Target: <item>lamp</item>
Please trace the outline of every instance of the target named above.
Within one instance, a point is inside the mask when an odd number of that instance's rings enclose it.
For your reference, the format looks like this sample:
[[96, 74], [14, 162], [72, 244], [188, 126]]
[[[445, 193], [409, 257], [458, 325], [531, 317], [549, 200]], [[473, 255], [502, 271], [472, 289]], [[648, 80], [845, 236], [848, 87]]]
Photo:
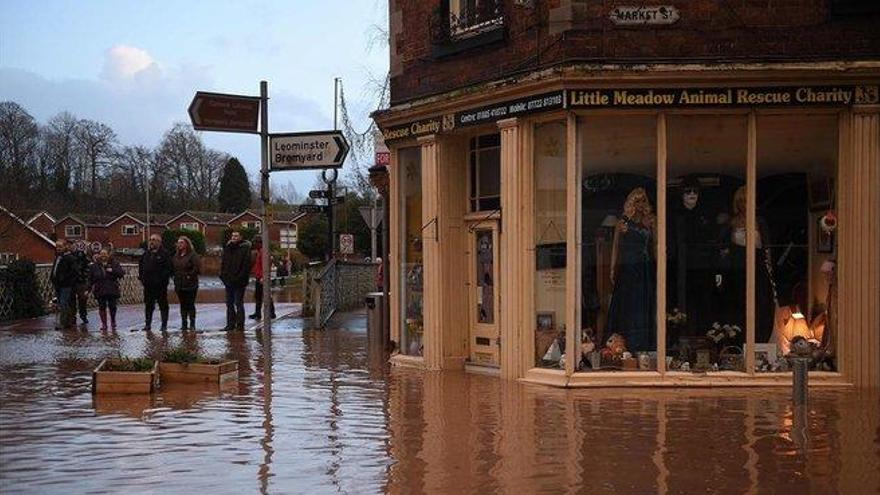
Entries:
[[615, 227], [617, 224], [619, 220], [617, 216], [613, 214], [609, 214], [607, 215], [606, 215], [601, 224], [602, 227]]

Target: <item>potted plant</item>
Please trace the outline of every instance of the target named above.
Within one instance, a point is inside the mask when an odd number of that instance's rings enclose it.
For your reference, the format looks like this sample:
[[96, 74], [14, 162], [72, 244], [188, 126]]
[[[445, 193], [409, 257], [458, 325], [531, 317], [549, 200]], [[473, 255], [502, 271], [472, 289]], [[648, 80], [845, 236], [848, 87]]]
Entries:
[[152, 393], [159, 387], [159, 375], [157, 371], [157, 361], [147, 358], [121, 358], [103, 359], [93, 372], [92, 392], [97, 394], [104, 393], [118, 393], [122, 394], [137, 393]]
[[204, 383], [221, 384], [238, 378], [238, 361], [229, 359], [211, 358], [203, 356], [198, 352], [181, 345], [167, 351], [159, 364], [159, 372], [163, 381], [182, 383]]

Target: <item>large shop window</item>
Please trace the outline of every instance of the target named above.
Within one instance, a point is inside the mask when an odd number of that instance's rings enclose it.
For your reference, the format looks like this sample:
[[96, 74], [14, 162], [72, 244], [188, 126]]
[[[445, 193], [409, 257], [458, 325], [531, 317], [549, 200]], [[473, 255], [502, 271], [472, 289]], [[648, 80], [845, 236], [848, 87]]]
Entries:
[[400, 194], [400, 253], [400, 285], [402, 294], [400, 350], [404, 355], [423, 356], [423, 331], [424, 327], [423, 308], [424, 275], [423, 264], [422, 221], [422, 173], [420, 148], [402, 148], [398, 153]]
[[836, 301], [837, 297], [836, 264], [836, 178], [838, 147], [837, 115], [801, 115], [763, 115], [757, 117], [757, 216], [759, 228], [757, 242], [755, 302], [756, 314], [755, 367], [758, 372], [788, 370], [788, 363], [781, 357], [788, 351], [794, 338], [806, 338], [813, 349], [813, 370], [833, 371], [836, 367]]
[[[746, 181], [748, 138], [748, 117], [744, 115], [669, 115], [667, 119], [668, 151], [667, 159], [666, 272], [666, 322], [667, 370], [672, 371], [745, 371], [747, 272], [746, 230], [747, 212]], [[760, 273], [758, 286], [765, 287], [767, 278]], [[756, 254], [760, 259], [764, 255], [757, 243]], [[763, 223], [759, 222], [758, 233], [764, 231]], [[769, 294], [762, 292], [760, 297], [769, 299]]]
[[469, 149], [469, 162], [470, 186], [469, 190], [470, 208], [471, 212], [482, 211], [492, 211], [500, 209], [500, 134], [495, 133], [471, 138]]
[[632, 116], [588, 117], [579, 119], [579, 145], [581, 153], [581, 236], [581, 345], [576, 368], [582, 371], [656, 370], [656, 243], [657, 239], [656, 198], [656, 116]]
[[562, 121], [536, 125], [534, 131], [534, 247], [536, 268], [534, 284], [535, 332], [535, 366], [549, 368], [564, 368], [566, 336], [565, 318], [566, 310], [566, 192], [566, 123]]

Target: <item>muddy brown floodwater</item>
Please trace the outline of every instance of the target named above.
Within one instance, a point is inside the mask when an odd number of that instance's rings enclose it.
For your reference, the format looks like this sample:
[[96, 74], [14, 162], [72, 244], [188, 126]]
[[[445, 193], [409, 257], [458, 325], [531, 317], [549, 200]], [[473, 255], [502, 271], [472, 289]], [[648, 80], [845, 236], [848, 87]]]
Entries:
[[352, 315], [327, 331], [303, 329], [301, 319], [287, 319], [276, 322], [264, 346], [253, 332], [230, 334], [211, 330], [189, 340], [209, 354], [231, 354], [240, 362], [240, 382], [221, 389], [164, 386], [155, 396], [91, 397], [90, 372], [101, 357], [119, 353], [134, 356], [176, 343], [181, 335], [147, 337], [142, 333], [112, 333], [0, 330], [0, 491], [4, 493], [383, 493], [808, 493], [868, 494], [880, 491], [880, 400], [877, 395], [846, 390], [814, 390], [807, 410], [794, 410], [785, 390], [747, 389], [723, 390], [559, 390], [500, 381], [496, 378], [455, 372], [424, 373], [388, 368], [382, 356], [367, 352], [363, 315]]

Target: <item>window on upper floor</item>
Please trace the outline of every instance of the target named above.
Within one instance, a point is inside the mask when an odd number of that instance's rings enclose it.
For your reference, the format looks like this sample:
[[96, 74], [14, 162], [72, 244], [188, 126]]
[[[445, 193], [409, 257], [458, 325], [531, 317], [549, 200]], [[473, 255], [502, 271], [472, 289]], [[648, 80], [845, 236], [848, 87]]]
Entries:
[[450, 36], [455, 37], [465, 37], [471, 34], [475, 34], [498, 27], [503, 23], [502, 8], [503, 4], [502, 0], [446, 0], [448, 4]]
[[17, 253], [7, 252], [0, 252], [0, 266], [5, 266], [10, 264], [18, 259]]
[[259, 221], [244, 221], [241, 223], [242, 227], [252, 229], [256, 231], [257, 233], [261, 233], [261, 222]]
[[180, 222], [179, 226], [181, 230], [187, 230], [200, 231], [199, 223], [197, 222]]
[[65, 228], [65, 237], [71, 238], [72, 237], [82, 237], [82, 225], [66, 225]]
[[121, 232], [123, 236], [135, 236], [139, 234], [139, 230], [137, 224], [126, 224], [122, 226], [122, 230]]

